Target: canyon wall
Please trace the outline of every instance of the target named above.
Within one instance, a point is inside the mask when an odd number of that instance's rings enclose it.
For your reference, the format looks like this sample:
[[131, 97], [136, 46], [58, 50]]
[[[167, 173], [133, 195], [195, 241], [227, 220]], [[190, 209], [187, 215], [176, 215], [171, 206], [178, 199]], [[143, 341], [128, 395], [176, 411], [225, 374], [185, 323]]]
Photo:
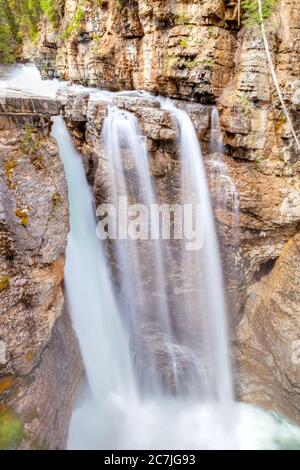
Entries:
[[62, 286], [67, 238], [69, 226], [66, 182], [56, 143], [50, 136], [50, 116], [60, 114], [60, 102], [51, 99], [34, 97], [19, 92], [6, 90], [0, 94], [0, 257], [1, 262], [0, 283], [0, 449], [47, 449], [64, 448], [66, 444], [68, 425], [73, 407], [76, 388], [82, 376], [82, 367], [79, 351], [66, 308]]
[[[66, 0], [61, 24], [57, 31], [45, 19], [40, 32], [40, 44], [36, 59], [44, 77], [57, 77], [79, 83], [111, 90], [140, 89], [174, 98], [189, 112], [197, 128], [206, 163], [210, 161], [211, 104], [218, 107], [225, 146], [225, 163], [239, 193], [240, 217], [240, 237], [238, 245], [233, 235], [232, 220], [224, 210], [216, 213], [223, 250], [223, 259], [233, 343], [237, 395], [240, 399], [277, 409], [300, 423], [300, 394], [299, 390], [300, 368], [293, 360], [294, 346], [300, 334], [299, 277], [299, 241], [300, 205], [299, 152], [276, 93], [268, 66], [262, 36], [258, 25], [247, 27], [238, 24], [237, 0], [182, 1], [136, 0], [112, 0], [99, 2]], [[300, 102], [300, 8], [298, 0], [278, 0], [271, 17], [266, 20], [267, 34], [281, 90], [296, 130], [299, 136]], [[136, 112], [147, 141], [152, 170], [164, 199], [172, 198], [167, 189], [176, 186], [176, 132], [169, 117], [154, 105], [133, 99], [117, 102], [118, 106]], [[99, 164], [103, 156], [101, 134], [105, 108], [103, 104], [89, 104], [86, 96], [76, 100], [69, 97], [64, 103], [69, 126], [83, 153], [88, 176], [95, 189], [97, 202], [101, 201], [105, 180]], [[212, 183], [212, 197], [216, 190]]]

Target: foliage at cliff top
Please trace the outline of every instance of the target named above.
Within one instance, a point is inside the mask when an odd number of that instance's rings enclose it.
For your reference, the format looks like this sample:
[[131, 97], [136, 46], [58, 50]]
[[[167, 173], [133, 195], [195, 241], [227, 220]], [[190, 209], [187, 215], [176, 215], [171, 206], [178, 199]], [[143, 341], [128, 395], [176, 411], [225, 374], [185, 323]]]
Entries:
[[[261, 20], [259, 10], [258, 0], [242, 0], [243, 16], [243, 25], [250, 27], [256, 24], [260, 26]], [[278, 0], [262, 0], [262, 16], [263, 20], [267, 20], [272, 14], [277, 1]]]
[[62, 6], [62, 0], [0, 0], [0, 63], [10, 63], [14, 61], [20, 47], [23, 42], [27, 40], [33, 41], [37, 38], [38, 30], [38, 26], [41, 15], [46, 16], [49, 21], [53, 23], [57, 22], [59, 17], [59, 13]]

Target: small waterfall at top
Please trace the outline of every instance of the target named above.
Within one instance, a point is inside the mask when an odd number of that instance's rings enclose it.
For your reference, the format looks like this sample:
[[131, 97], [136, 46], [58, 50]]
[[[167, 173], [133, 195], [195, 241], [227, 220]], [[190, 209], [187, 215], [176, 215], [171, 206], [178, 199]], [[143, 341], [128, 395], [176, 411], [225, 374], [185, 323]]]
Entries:
[[217, 207], [221, 208], [227, 212], [230, 211], [232, 216], [231, 224], [234, 230], [235, 243], [238, 242], [239, 208], [238, 194], [234, 183], [230, 177], [224, 160], [225, 149], [220, 124], [218, 111], [216, 107], [213, 107], [211, 114], [211, 128], [210, 147], [211, 157], [208, 163], [211, 170], [212, 182], [215, 189]]

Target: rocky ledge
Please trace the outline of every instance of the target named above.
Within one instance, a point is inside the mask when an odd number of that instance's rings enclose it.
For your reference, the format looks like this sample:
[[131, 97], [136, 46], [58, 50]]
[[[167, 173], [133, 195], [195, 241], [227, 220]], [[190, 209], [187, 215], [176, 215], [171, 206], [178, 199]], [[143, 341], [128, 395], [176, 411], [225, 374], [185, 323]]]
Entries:
[[49, 126], [51, 117], [60, 113], [61, 104], [58, 100], [46, 97], [42, 97], [15, 90], [4, 89], [0, 91], [0, 121], [1, 129], [12, 124], [21, 128], [26, 124], [41, 128]]
[[7, 91], [0, 95], [0, 317], [0, 448], [44, 449], [65, 448], [68, 425], [73, 405], [75, 391], [82, 374], [80, 355], [65, 305], [63, 289], [63, 279], [66, 243], [69, 226], [66, 182], [56, 143], [50, 135], [51, 116], [60, 113], [60, 101], [41, 97], [37, 97], [14, 91]]

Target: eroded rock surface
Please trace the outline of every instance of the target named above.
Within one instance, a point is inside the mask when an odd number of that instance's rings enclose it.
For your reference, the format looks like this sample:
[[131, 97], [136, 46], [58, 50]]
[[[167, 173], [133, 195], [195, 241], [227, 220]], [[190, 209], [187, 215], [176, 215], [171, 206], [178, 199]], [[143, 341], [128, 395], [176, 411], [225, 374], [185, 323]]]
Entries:
[[6, 443], [6, 447], [37, 448], [61, 448], [65, 446], [69, 419], [73, 404], [74, 393], [82, 373], [82, 368], [77, 344], [67, 313], [64, 309], [64, 296], [62, 288], [67, 237], [69, 226], [66, 182], [56, 143], [49, 135], [51, 114], [59, 114], [60, 105], [58, 101], [7, 92], [1, 101], [0, 132], [0, 258], [1, 262], [0, 283], [0, 331], [1, 349], [0, 372], [0, 422], [11, 415], [19, 432], [16, 436], [12, 431], [11, 442]]

